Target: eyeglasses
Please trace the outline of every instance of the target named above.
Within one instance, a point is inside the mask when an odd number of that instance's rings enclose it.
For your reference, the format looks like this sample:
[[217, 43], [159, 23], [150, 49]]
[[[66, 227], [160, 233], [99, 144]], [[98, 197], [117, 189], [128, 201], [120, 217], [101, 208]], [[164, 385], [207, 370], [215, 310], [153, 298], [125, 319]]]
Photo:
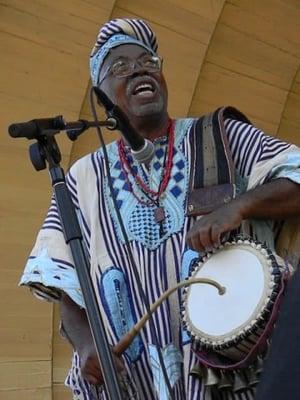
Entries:
[[161, 71], [162, 65], [162, 60], [160, 57], [149, 54], [146, 54], [135, 60], [124, 58], [120, 59], [113, 64], [109, 66], [103, 75], [98, 84], [99, 86], [105, 80], [110, 73], [116, 78], [120, 78], [128, 76], [132, 74], [137, 65], [142, 68], [143, 68], [149, 72], [156, 72]]

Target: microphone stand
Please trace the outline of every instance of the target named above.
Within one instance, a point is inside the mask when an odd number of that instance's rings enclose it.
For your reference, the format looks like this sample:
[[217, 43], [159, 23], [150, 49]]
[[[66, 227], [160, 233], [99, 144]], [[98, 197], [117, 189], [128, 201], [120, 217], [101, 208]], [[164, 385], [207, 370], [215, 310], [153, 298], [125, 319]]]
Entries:
[[[60, 151], [54, 136], [60, 129], [42, 129], [33, 137], [38, 141], [30, 146], [30, 158], [36, 170], [41, 170], [46, 168], [46, 160], [48, 163], [48, 168], [60, 218], [66, 243], [70, 246], [84, 301], [88, 320], [97, 353], [109, 399], [112, 400], [121, 400], [123, 399], [118, 378], [106, 334], [103, 321], [100, 312], [90, 274], [90, 266], [88, 258], [83, 245], [83, 238], [73, 203], [65, 181], [64, 170], [60, 167], [61, 155]], [[68, 124], [64, 122], [60, 128], [71, 131], [71, 140], [75, 140], [79, 134], [90, 126], [96, 126], [95, 122], [81, 121]], [[113, 121], [109, 120], [105, 122], [100, 122], [96, 125], [108, 126], [112, 127]]]

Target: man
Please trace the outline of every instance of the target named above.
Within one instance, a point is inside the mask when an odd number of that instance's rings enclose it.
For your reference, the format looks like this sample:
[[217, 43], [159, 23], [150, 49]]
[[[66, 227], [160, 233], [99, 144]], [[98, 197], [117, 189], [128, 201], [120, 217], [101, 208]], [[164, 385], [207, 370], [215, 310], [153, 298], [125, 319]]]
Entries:
[[[190, 268], [190, 260], [198, 256], [198, 252], [211, 251], [220, 245], [223, 237], [245, 225], [242, 230], [274, 248], [274, 229], [278, 226], [270, 220], [280, 220], [300, 213], [300, 155], [296, 147], [265, 135], [250, 124], [246, 117], [232, 109], [218, 111], [215, 115], [220, 123], [215, 124], [215, 118], [171, 120], [167, 110], [167, 88], [157, 50], [156, 38], [150, 27], [143, 20], [117, 19], [106, 23], [101, 30], [91, 56], [91, 74], [93, 85], [101, 89], [128, 117], [135, 131], [155, 144], [155, 154], [149, 166], [139, 164], [132, 156], [129, 148], [123, 140], [108, 145], [108, 155], [114, 193], [138, 268], [141, 282], [149, 303], [153, 303], [164, 291], [188, 275]], [[136, 278], [133, 273], [124, 244], [124, 239], [113, 204], [104, 163], [102, 149], [74, 163], [68, 174], [67, 182], [80, 218], [84, 238], [91, 262], [91, 273], [110, 343], [114, 346], [144, 313]], [[73, 364], [66, 383], [73, 391], [74, 399], [105, 399], [105, 390], [101, 387], [102, 379], [70, 251], [65, 244], [54, 198], [20, 283], [31, 286], [39, 297], [59, 300], [61, 305], [62, 331], [74, 348]], [[201, 379], [191, 372], [197, 364], [197, 358], [191, 349], [193, 344], [180, 322], [181, 294], [177, 294], [164, 302], [154, 316], [158, 342], [154, 339], [152, 331], [147, 324], [121, 358], [116, 359], [117, 370], [121, 371], [130, 391], [139, 399], [168, 399], [168, 390], [157, 359], [158, 345], [162, 350], [166, 364], [171, 372], [169, 378], [175, 400], [217, 399], [222, 398], [253, 399], [253, 391], [249, 386], [236, 395], [231, 389], [222, 393], [201, 383]], [[218, 143], [210, 153], [207, 143], [209, 135]], [[216, 148], [222, 156], [212, 160]], [[225, 163], [217, 166], [220, 157]], [[220, 178], [225, 170], [225, 182]], [[224, 190], [219, 197], [217, 188]], [[234, 196], [235, 185], [238, 195]]]

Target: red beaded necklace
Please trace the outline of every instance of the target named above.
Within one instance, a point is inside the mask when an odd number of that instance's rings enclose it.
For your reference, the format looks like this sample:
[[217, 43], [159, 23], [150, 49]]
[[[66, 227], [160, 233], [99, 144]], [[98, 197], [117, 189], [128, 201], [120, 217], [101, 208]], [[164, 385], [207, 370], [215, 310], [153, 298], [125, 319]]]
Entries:
[[[160, 183], [157, 191], [154, 191], [149, 188], [138, 174], [138, 173], [134, 171], [127, 157], [124, 141], [121, 138], [118, 142], [118, 151], [122, 169], [124, 173], [130, 190], [140, 203], [148, 206], [153, 204], [157, 205], [158, 200], [161, 195], [166, 189], [170, 180], [173, 163], [174, 145], [174, 122], [170, 118], [168, 126], [168, 144], [166, 160], [165, 167], [165, 172]], [[130, 174], [137, 184], [144, 193], [150, 200], [150, 202], [146, 202], [141, 199], [135, 194], [128, 176]]]

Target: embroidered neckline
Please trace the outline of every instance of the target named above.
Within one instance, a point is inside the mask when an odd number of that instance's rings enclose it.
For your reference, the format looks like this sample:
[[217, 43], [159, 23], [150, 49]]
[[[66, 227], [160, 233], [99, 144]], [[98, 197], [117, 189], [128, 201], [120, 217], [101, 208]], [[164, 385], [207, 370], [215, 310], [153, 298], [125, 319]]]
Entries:
[[[180, 231], [184, 223], [185, 200], [188, 187], [188, 175], [189, 167], [185, 149], [184, 140], [195, 120], [191, 118], [174, 120], [174, 150], [172, 174], [168, 187], [168, 191], [163, 194], [160, 199], [160, 204], [165, 212], [165, 218], [162, 223], [158, 223], [155, 219], [155, 210], [157, 206], [153, 204], [146, 207], [138, 201], [129, 188], [119, 159], [117, 141], [115, 141], [109, 144], [110, 160], [112, 168], [112, 176], [114, 180], [114, 186], [117, 198], [117, 203], [131, 241], [136, 241], [143, 244], [148, 250], [154, 250], [169, 237], [173, 234]], [[165, 154], [165, 147], [167, 142], [161, 144], [157, 143], [155, 156], [149, 168], [153, 177], [150, 183], [151, 188], [157, 188], [159, 184], [161, 173], [164, 173], [162, 166], [162, 156], [158, 156], [157, 151], [161, 153], [160, 146]], [[116, 214], [111, 199], [110, 191], [107, 182], [105, 178], [105, 197], [108, 204], [110, 214], [120, 242], [124, 243], [123, 237], [117, 219]], [[131, 179], [131, 183], [138, 195], [145, 201], [145, 196], [135, 183]], [[139, 174], [143, 176], [147, 182], [147, 176], [144, 177], [144, 168], [139, 165], [132, 166], [139, 169]], [[161, 137], [157, 139], [160, 142], [166, 141], [167, 137]], [[160, 232], [160, 227], [163, 223], [163, 236]], [[101, 149], [99, 149], [101, 160], [103, 156]], [[160, 163], [160, 170], [157, 169]]]
[[[158, 202], [160, 197], [167, 187], [171, 177], [171, 172], [173, 164], [174, 146], [175, 135], [174, 132], [174, 121], [170, 120], [168, 127], [168, 145], [165, 163], [164, 168], [165, 166], [166, 170], [161, 180], [157, 191], [152, 190], [144, 181], [139, 175], [137, 171], [135, 171], [130, 162], [126, 152], [124, 141], [121, 138], [118, 142], [118, 151], [122, 169], [123, 171], [130, 190], [139, 202], [147, 206], [155, 204]], [[146, 202], [139, 198], [134, 191], [131, 183], [129, 179], [130, 174], [135, 182], [145, 195], [145, 196], [149, 198], [150, 202]]]

